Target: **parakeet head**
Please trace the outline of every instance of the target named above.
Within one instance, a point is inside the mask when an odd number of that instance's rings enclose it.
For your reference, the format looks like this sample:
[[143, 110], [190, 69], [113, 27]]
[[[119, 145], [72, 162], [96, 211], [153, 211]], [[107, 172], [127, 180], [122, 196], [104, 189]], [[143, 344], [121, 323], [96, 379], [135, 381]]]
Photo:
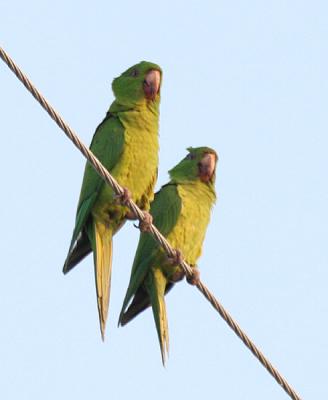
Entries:
[[146, 103], [159, 103], [160, 97], [160, 89], [162, 77], [162, 72], [159, 66], [150, 62], [143, 61], [139, 63], [129, 68], [129, 69], [113, 80], [112, 87], [117, 103], [125, 107], [132, 108], [139, 104]]
[[207, 184], [214, 184], [215, 180], [215, 175], [216, 165], [218, 160], [218, 156], [216, 152], [212, 149], [208, 147], [202, 147], [194, 148], [191, 147], [187, 148], [188, 152], [187, 156], [183, 160], [172, 169], [169, 172], [171, 179], [177, 182], [181, 182], [199, 180]]

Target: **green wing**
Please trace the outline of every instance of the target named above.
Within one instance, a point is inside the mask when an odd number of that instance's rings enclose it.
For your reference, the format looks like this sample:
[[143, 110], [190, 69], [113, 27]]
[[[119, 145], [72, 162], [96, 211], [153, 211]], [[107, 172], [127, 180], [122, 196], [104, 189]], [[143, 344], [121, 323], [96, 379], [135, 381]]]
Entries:
[[[122, 323], [122, 318], [125, 311], [133, 296], [135, 295], [142, 284], [149, 270], [158, 259], [160, 246], [149, 233], [141, 233], [140, 238], [133, 265], [128, 289], [124, 300], [120, 317], [120, 323]], [[178, 193], [176, 184], [170, 183], [161, 188], [161, 190], [155, 194], [155, 198], [151, 205], [150, 212], [153, 217], [153, 223], [166, 238], [175, 226], [181, 211], [181, 200]]]
[[[77, 240], [81, 245], [82, 248], [88, 246], [86, 233], [81, 239], [81, 234], [87, 223], [92, 208], [103, 185], [105, 184], [103, 180], [89, 163], [87, 163], [85, 169], [80, 196], [77, 209], [75, 225], [67, 257], [63, 269], [64, 273], [68, 272], [77, 262], [79, 250], [75, 244]], [[124, 147], [124, 128], [118, 118], [109, 113], [103, 121], [97, 128], [91, 143], [90, 148], [94, 155], [98, 158], [108, 171], [111, 171], [119, 161]], [[74, 255], [74, 260], [71, 259], [72, 252]], [[83, 251], [84, 256], [89, 252]]]

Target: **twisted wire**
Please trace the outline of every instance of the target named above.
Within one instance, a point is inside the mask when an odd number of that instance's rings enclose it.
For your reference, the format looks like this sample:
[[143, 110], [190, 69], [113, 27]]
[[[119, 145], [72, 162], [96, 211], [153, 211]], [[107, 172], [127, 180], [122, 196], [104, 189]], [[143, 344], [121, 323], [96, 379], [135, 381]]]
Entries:
[[[125, 194], [123, 189], [93, 154], [83, 143], [76, 134], [60, 116], [57, 111], [53, 108], [4, 50], [0, 46], [0, 56], [2, 59], [17, 77], [57, 124], [66, 135], [75, 145], [98, 173], [113, 189], [118, 196]], [[302, 400], [286, 380], [264, 355], [244, 332], [206, 286], [200, 280], [196, 286], [209, 302], [246, 346], [267, 370], [277, 382], [293, 400]], [[164, 249], [168, 256], [173, 257], [176, 255], [177, 251], [171, 247], [169, 243], [153, 224], [149, 229], [151, 233]], [[145, 217], [143, 211], [131, 200], [127, 200], [126, 204], [133, 213], [138, 217], [139, 221], [144, 221]], [[187, 277], [192, 277], [193, 273], [192, 269], [183, 259], [180, 264]]]

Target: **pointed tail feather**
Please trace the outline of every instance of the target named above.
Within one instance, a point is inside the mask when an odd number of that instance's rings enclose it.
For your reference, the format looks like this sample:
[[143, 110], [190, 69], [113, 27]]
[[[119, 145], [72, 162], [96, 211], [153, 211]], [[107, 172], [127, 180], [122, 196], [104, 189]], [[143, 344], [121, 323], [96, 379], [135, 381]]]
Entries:
[[160, 269], [156, 268], [151, 270], [148, 275], [145, 283], [150, 299], [152, 307], [154, 318], [159, 340], [162, 358], [163, 365], [165, 365], [165, 361], [169, 350], [169, 340], [168, 323], [167, 319], [165, 302], [164, 298], [167, 280]]
[[[121, 312], [119, 320], [119, 325], [124, 326], [137, 316], [139, 314], [145, 310], [151, 305], [150, 300], [148, 294], [143, 287], [139, 287], [129, 307], [125, 312]], [[165, 290], [165, 296], [169, 292], [174, 285], [175, 284], [171, 282], [167, 282]]]
[[150, 300], [148, 294], [142, 286], [140, 287], [139, 287], [131, 303], [127, 310], [123, 313], [121, 312], [119, 319], [119, 325], [124, 326], [134, 318], [140, 313], [150, 306]]
[[86, 232], [82, 232], [82, 233], [81, 237], [77, 240], [76, 245], [70, 250], [66, 259], [65, 262], [63, 269], [63, 273], [65, 274], [67, 273], [72, 269], [85, 257], [92, 251], [90, 242]]
[[105, 330], [108, 313], [110, 293], [110, 288], [112, 265], [112, 230], [107, 227], [103, 224], [99, 222], [94, 222], [94, 244], [94, 253], [95, 275], [97, 295], [97, 300], [100, 324], [101, 334], [103, 341], [105, 336]]

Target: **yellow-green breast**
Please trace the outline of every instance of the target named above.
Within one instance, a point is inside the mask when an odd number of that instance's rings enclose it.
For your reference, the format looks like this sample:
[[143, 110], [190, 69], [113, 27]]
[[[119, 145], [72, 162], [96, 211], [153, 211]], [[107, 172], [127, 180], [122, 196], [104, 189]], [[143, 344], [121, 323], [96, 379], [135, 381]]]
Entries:
[[205, 237], [206, 231], [210, 218], [211, 209], [215, 201], [215, 194], [209, 187], [209, 186], [199, 181], [194, 181], [194, 182], [183, 184], [179, 184], [177, 188], [182, 203], [181, 210], [178, 220], [174, 228], [170, 233], [167, 238], [174, 248], [179, 248], [187, 263], [192, 265], [196, 263], [202, 252], [202, 245]]
[[[124, 127], [124, 148], [120, 160], [111, 172], [121, 186], [128, 188], [132, 195], [132, 199], [143, 209], [149, 209], [149, 202], [152, 201], [154, 188], [157, 176], [158, 158], [158, 116], [145, 108], [142, 110], [122, 112], [117, 114]], [[109, 186], [104, 185], [93, 208], [92, 214], [100, 219], [105, 223], [109, 223], [112, 215], [117, 222], [123, 218], [128, 208], [115, 204], [113, 196], [113, 191]]]

